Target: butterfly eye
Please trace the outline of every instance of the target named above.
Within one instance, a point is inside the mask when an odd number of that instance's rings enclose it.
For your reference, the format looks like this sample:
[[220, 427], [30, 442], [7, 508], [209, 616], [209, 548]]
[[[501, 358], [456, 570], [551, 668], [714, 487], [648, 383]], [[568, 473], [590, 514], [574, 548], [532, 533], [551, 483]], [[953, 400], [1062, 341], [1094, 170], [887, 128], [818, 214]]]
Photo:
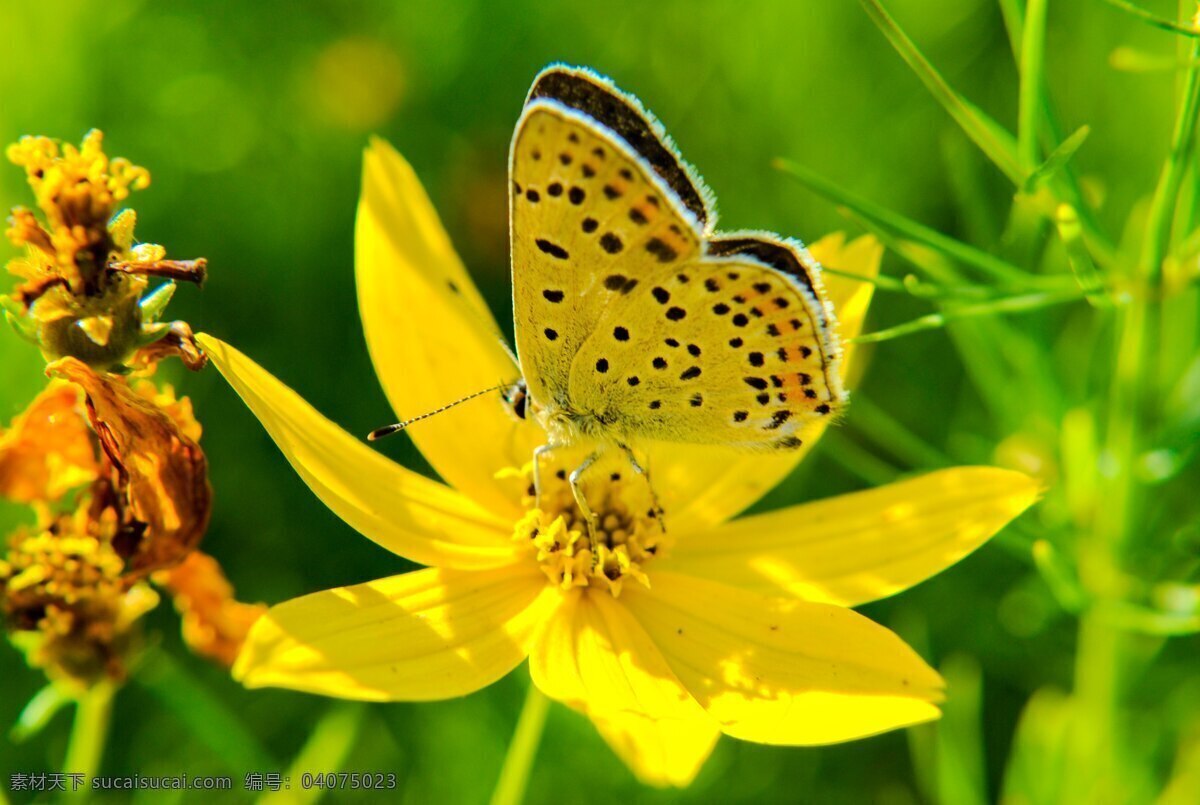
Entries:
[[503, 390], [502, 398], [506, 407], [515, 418], [522, 420], [526, 419], [527, 413], [528, 393], [526, 381], [522, 378]]

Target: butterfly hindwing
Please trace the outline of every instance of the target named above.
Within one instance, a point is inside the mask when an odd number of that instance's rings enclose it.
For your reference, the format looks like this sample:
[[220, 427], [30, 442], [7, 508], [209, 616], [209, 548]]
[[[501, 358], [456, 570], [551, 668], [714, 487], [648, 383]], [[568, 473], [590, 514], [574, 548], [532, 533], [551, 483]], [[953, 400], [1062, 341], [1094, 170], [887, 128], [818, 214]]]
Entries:
[[510, 156], [513, 286], [518, 355], [533, 398], [565, 406], [569, 401], [569, 379], [572, 360], [612, 300], [631, 294], [662, 261], [678, 262], [694, 259], [700, 254], [702, 239], [696, 219], [683, 207], [667, 184], [625, 141], [576, 110], [551, 99], [532, 100], [519, 121]]
[[798, 433], [807, 423], [836, 413], [845, 398], [837, 371], [837, 348], [811, 267], [815, 265], [800, 247], [761, 236], [738, 236], [714, 243], [714, 254], [660, 269], [630, 295], [610, 305], [577, 356], [572, 372], [571, 397], [575, 405], [613, 423], [615, 432], [667, 441], [727, 444], [750, 448], [798, 448]]

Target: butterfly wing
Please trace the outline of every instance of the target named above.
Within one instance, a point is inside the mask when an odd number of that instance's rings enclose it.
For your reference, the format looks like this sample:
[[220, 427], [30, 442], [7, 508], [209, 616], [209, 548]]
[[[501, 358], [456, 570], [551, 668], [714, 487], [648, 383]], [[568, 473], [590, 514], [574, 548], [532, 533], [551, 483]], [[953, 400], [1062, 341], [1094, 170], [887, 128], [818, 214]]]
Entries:
[[698, 258], [705, 228], [712, 218], [706, 203], [707, 193], [693, 182], [690, 170], [661, 136], [661, 127], [631, 99], [591, 72], [554, 66], [538, 76], [516, 130], [510, 156], [511, 195], [510, 208], [515, 328], [518, 354], [533, 400], [568, 408], [571, 365], [583, 343], [594, 330], [607, 304], [636, 290], [643, 281], [642, 273], [660, 265], [656, 255], [672, 255], [672, 261]]
[[571, 395], [574, 404], [628, 435], [668, 441], [788, 449], [800, 447], [799, 433], [808, 423], [837, 413], [845, 399], [838, 370], [839, 353], [833, 323], [822, 301], [818, 266], [801, 246], [766, 235], [746, 234], [711, 239], [703, 256], [662, 266], [631, 292], [611, 303], [578, 354], [572, 370]]
[[713, 236], [712, 198], [672, 145], [662, 128], [638, 101], [589, 71], [552, 66], [536, 79], [515, 135], [510, 160], [514, 303], [518, 352], [531, 397], [543, 404], [592, 417], [612, 437], [794, 449], [804, 424], [835, 413], [845, 401], [838, 370], [839, 351], [819, 280], [819, 267], [801, 246], [762, 234]]

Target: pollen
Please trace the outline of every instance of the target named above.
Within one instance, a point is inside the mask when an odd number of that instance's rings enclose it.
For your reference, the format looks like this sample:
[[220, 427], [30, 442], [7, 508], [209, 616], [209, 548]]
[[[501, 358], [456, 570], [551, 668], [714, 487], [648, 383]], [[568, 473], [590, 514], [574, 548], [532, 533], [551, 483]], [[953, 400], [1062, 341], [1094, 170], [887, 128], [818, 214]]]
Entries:
[[[646, 568], [654, 558], [665, 555], [668, 545], [644, 478], [629, 472], [611, 473], [595, 471], [584, 487], [594, 518], [593, 528], [589, 530], [567, 480], [568, 472], [555, 472], [556, 466], [543, 464], [540, 507], [534, 495], [526, 495], [521, 501], [528, 511], [514, 525], [513, 540], [527, 546], [530, 558], [538, 564], [550, 583], [564, 591], [576, 588], [594, 588], [618, 597], [627, 581], [650, 587]], [[508, 473], [527, 480], [529, 489], [533, 488], [532, 466]]]

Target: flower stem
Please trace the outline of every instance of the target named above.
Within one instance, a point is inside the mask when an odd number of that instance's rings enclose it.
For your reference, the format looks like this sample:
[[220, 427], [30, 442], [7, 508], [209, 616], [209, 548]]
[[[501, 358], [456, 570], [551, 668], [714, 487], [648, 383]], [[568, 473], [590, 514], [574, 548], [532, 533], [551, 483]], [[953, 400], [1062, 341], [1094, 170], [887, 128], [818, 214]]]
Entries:
[[[1185, 78], [1170, 148], [1152, 202], [1142, 252], [1132, 276], [1135, 282], [1130, 302], [1119, 311], [1116, 364], [1108, 404], [1107, 451], [1115, 469], [1101, 479], [1100, 493], [1105, 508], [1093, 534], [1080, 544], [1080, 578], [1092, 601], [1120, 603], [1129, 562], [1129, 544], [1141, 531], [1146, 494], [1135, 473], [1147, 434], [1154, 433], [1162, 398], [1156, 361], [1162, 338], [1159, 328], [1163, 317], [1163, 259], [1167, 253], [1184, 170], [1194, 146], [1195, 118], [1200, 102], [1200, 70], [1193, 67]], [[1120, 801], [1132, 795], [1122, 785], [1130, 752], [1125, 701], [1134, 639], [1119, 626], [1106, 619], [1101, 608], [1093, 605], [1082, 617], [1075, 673], [1080, 722], [1075, 725], [1071, 764], [1079, 778], [1066, 788], [1077, 792], [1080, 803], [1105, 798]], [[1200, 40], [1192, 41], [1192, 58], [1200, 56]]]
[[531, 682], [495, 789], [490, 801], [491, 805], [517, 805], [522, 802], [544, 728], [550, 700]]
[[[115, 688], [111, 683], [102, 680], [79, 698], [63, 767], [64, 773], [84, 775], [85, 787], [99, 769], [106, 742]], [[80, 792], [88, 789], [80, 788]]]

